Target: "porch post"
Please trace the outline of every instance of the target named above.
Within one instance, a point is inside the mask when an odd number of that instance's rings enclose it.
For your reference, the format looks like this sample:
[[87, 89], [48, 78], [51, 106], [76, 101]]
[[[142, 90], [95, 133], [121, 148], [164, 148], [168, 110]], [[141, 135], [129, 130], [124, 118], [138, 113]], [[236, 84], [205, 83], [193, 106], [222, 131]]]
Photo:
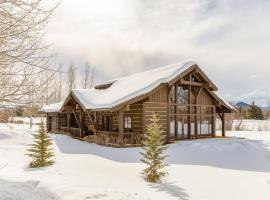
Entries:
[[124, 115], [123, 111], [119, 111], [119, 129], [120, 139], [120, 143], [123, 144], [123, 140], [124, 126]]
[[85, 136], [83, 134], [84, 122], [84, 115], [83, 111], [80, 111], [80, 136], [81, 138]]
[[[192, 138], [191, 137], [191, 85], [188, 85], [188, 139]], [[191, 73], [189, 76], [189, 81], [191, 81]]]
[[214, 106], [212, 112], [213, 112], [212, 123], [212, 134], [214, 138], [216, 135], [215, 133], [216, 129], [216, 109]]
[[221, 118], [222, 122], [222, 136], [225, 137], [225, 113], [222, 113], [221, 117], [222, 116]]
[[68, 132], [70, 132], [70, 113], [67, 113], [67, 124]]
[[195, 112], [195, 118], [194, 116], [195, 124], [194, 122], [195, 126], [195, 130], [194, 128], [195, 132], [195, 138], [199, 137], [198, 136], [198, 97], [199, 93], [198, 91], [196, 95], [195, 93], [195, 108], [194, 106]]
[[57, 113], [57, 128], [59, 134], [60, 132], [60, 122], [61, 118], [59, 113]]
[[175, 125], [174, 123], [175, 127], [174, 126], [175, 134], [175, 140], [177, 139], [178, 133], [178, 101], [177, 96], [178, 88], [178, 84], [179, 83], [175, 84], [175, 88], [173, 89], [175, 89], [174, 93], [175, 105], [174, 110], [175, 108], [175, 116], [174, 121], [175, 119]]
[[168, 86], [167, 89], [168, 89], [167, 94], [167, 142], [169, 142], [170, 134], [170, 93], [171, 87]]

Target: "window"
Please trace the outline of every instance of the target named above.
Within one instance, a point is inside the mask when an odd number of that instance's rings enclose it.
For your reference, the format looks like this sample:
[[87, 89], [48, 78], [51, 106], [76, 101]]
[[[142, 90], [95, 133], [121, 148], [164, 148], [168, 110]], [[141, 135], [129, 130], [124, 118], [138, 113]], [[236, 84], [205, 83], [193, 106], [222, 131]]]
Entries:
[[124, 119], [124, 128], [127, 129], [131, 129], [131, 116], [125, 116]]
[[177, 96], [178, 104], [187, 104], [188, 102], [188, 90], [186, 86], [178, 86], [177, 91]]

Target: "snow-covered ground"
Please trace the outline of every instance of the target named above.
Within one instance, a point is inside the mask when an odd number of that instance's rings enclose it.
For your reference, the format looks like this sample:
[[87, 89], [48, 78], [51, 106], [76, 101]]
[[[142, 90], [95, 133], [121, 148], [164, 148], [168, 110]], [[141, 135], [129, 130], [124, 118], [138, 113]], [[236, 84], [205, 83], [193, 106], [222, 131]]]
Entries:
[[[9, 120], [10, 123], [30, 124], [30, 118], [28, 117], [20, 117], [16, 116], [18, 117], [10, 117]], [[40, 124], [41, 120], [41, 118], [39, 117], [33, 117], [32, 119], [32, 123], [34, 124], [38, 124], [36, 125]], [[46, 122], [46, 118], [43, 118], [43, 121]]]
[[[236, 130], [245, 131], [270, 131], [270, 120], [258, 120], [248, 119], [244, 119], [242, 120], [234, 120], [230, 122], [228, 126], [231, 127], [231, 130], [236, 131]], [[221, 129], [222, 125], [221, 124], [221, 120], [217, 119], [216, 123], [216, 127], [217, 129]]]
[[84, 142], [62, 135], [53, 135], [55, 156], [55, 166], [39, 169], [28, 169], [26, 166], [29, 160], [25, 155], [27, 146], [32, 140], [31, 134], [38, 128], [30, 130], [28, 125], [13, 125], [12, 129], [4, 124], [0, 124], [0, 200], [12, 199], [27, 200], [55, 199], [74, 200], [86, 199], [115, 200], [125, 199], [136, 200], [150, 199], [187, 200], [252, 200], [256, 199], [265, 200], [270, 200], [270, 132], [227, 132], [228, 138], [222, 138], [181, 141], [169, 145], [167, 161], [170, 165], [166, 169], [169, 175], [162, 183], [152, 184], [145, 182], [139, 173], [145, 166], [139, 161], [141, 148], [112, 148]]
[[232, 130], [241, 130], [250, 131], [254, 130], [259, 131], [270, 131], [270, 120], [233, 120], [232, 125]]

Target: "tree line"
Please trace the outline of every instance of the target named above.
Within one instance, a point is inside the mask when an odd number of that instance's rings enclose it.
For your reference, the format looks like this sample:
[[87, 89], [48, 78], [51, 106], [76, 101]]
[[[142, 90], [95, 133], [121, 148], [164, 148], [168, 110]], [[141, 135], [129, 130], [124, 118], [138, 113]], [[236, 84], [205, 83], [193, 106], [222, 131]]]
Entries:
[[267, 113], [269, 112], [266, 112], [265, 116], [261, 108], [257, 105], [256, 105], [254, 101], [253, 101], [251, 105], [246, 108], [240, 107], [238, 108], [240, 117], [242, 119], [255, 119], [259, 120], [268, 119], [268, 117]]

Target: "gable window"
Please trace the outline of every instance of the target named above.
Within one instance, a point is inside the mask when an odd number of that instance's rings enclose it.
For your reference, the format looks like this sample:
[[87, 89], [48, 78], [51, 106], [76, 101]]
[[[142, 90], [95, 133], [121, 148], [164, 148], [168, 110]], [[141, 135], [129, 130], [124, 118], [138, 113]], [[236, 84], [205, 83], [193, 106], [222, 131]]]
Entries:
[[124, 120], [124, 128], [127, 129], [131, 129], [131, 116], [127, 115], [125, 115]]
[[186, 86], [178, 86], [177, 92], [177, 96], [178, 104], [187, 104], [188, 102], [188, 90]]

